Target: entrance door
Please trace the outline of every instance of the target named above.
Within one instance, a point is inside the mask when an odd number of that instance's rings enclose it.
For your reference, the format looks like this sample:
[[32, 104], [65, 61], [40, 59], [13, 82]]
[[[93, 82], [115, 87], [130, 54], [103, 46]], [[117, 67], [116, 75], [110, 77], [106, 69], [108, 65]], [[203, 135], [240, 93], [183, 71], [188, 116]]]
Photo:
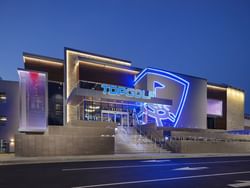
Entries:
[[128, 126], [129, 124], [129, 114], [128, 112], [114, 111], [102, 110], [101, 113], [101, 121], [107, 121], [116, 123], [119, 126]]

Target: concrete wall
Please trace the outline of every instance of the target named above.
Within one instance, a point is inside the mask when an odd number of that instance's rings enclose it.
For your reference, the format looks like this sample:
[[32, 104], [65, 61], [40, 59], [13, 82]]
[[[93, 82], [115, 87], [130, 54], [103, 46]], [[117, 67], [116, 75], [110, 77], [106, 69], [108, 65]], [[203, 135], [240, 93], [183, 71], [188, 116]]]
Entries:
[[[171, 128], [173, 129], [165, 128], [158, 128], [153, 124], [148, 124], [141, 127], [142, 133], [153, 140], [159, 141], [163, 142], [164, 148], [170, 151], [178, 153], [246, 153], [250, 152], [250, 135], [235, 135], [229, 134], [222, 130], [212, 130], [181, 128], [177, 129]], [[169, 131], [170, 133], [169, 141], [164, 141], [164, 131]]]
[[71, 122], [71, 125], [65, 126], [55, 126], [49, 127], [48, 131], [44, 134], [30, 134], [20, 133], [16, 134], [16, 142], [15, 146], [16, 156], [43, 156], [76, 155], [101, 154], [114, 154], [114, 144], [115, 124], [111, 123], [85, 122], [77, 121], [79, 122]]
[[246, 153], [250, 152], [250, 135], [234, 135], [228, 134], [223, 131], [215, 130], [195, 130], [191, 131], [171, 131], [171, 139], [166, 145], [167, 148], [174, 152], [181, 153]]
[[244, 92], [231, 88], [227, 88], [227, 130], [235, 130], [244, 129]]
[[186, 76], [184, 75], [180, 75], [182, 78], [190, 82], [189, 91], [186, 102], [183, 109], [182, 114], [177, 125], [177, 128], [189, 128], [202, 129], [206, 129], [207, 127], [207, 81], [205, 80], [193, 77]]
[[16, 152], [16, 156], [25, 156], [29, 157], [34, 156], [43, 156], [76, 155], [101, 154], [113, 154], [115, 149], [109, 146], [114, 145], [114, 137], [87, 137], [67, 135], [27, 135], [19, 133], [16, 136], [16, 145], [15, 150]]
[[[65, 97], [66, 102], [73, 88], [76, 87], [77, 82], [78, 84], [79, 72], [79, 63], [77, 63], [77, 56], [73, 54], [69, 53], [71, 52], [67, 50], [65, 53], [66, 53], [66, 57], [65, 75], [65, 87], [66, 93]], [[76, 120], [77, 118], [77, 107], [72, 105], [67, 104], [66, 107], [66, 123], [72, 120]]]
[[182, 141], [178, 140], [180, 141], [171, 141], [168, 143], [171, 147], [173, 152], [182, 153], [249, 153], [250, 151], [250, 142], [216, 142], [196, 141]]
[[18, 129], [19, 121], [19, 86], [18, 82], [14, 81], [10, 81], [0, 80], [0, 92], [6, 93], [7, 98], [6, 103], [0, 103], [0, 116], [6, 116], [7, 120], [5, 124], [0, 125], [0, 139], [2, 139], [9, 140], [14, 138], [14, 136]]

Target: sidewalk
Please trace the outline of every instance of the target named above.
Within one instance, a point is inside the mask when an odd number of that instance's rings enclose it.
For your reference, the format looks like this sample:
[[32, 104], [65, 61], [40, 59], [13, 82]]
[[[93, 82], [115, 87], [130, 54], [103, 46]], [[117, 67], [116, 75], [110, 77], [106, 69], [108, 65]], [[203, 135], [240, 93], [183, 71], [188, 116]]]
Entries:
[[194, 154], [172, 153], [135, 153], [133, 154], [124, 154], [102, 155], [95, 155], [73, 156], [64, 156], [42, 157], [17, 157], [16, 158], [14, 154], [0, 154], [0, 165], [4, 165], [25, 164], [29, 164], [50, 163], [54, 163], [75, 162], [100, 161], [121, 160], [140, 160], [157, 159], [184, 158], [190, 158], [211, 157], [223, 157], [244, 156], [249, 156], [250, 158], [250, 153], [236, 153], [238, 154], [233, 153], [227, 154], [229, 153], [200, 153]]

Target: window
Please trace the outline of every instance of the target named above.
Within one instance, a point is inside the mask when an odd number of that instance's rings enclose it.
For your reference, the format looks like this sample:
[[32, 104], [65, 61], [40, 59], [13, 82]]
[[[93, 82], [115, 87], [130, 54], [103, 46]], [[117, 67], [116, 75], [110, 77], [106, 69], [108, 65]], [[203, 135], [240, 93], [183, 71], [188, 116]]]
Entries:
[[215, 116], [219, 117], [217, 116], [222, 117], [223, 115], [223, 102], [221, 100], [213, 99], [207, 99], [207, 115]]
[[7, 117], [5, 116], [0, 116], [0, 126], [1, 126], [5, 125], [7, 121]]
[[55, 106], [55, 110], [58, 111], [62, 111], [63, 109], [62, 104], [58, 104], [58, 102]]
[[63, 125], [63, 83], [53, 82], [48, 82], [48, 108], [48, 124], [51, 125]]
[[0, 103], [6, 103], [7, 98], [6, 93], [0, 92]]

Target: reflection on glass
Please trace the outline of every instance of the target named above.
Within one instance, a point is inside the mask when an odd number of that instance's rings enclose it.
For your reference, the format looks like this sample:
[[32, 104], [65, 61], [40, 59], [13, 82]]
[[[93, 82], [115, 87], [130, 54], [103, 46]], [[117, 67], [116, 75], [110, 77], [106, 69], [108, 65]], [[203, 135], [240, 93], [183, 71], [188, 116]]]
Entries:
[[116, 123], [119, 127], [119, 125], [126, 126], [133, 126], [137, 124], [139, 122], [137, 118], [136, 119], [136, 114], [140, 112], [140, 110], [141, 106], [135, 105], [129, 105], [124, 103], [110, 102], [104, 102], [89, 100], [85, 100], [78, 106], [79, 112], [78, 118], [81, 120], [94, 121], [100, 121], [111, 122]]

